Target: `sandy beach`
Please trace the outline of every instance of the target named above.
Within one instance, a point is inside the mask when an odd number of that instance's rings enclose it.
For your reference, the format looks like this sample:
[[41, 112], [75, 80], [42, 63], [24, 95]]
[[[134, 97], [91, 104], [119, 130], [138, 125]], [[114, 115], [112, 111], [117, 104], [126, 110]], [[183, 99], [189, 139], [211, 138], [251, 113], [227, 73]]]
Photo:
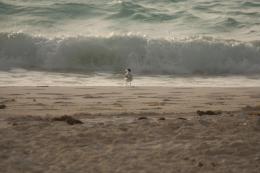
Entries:
[[[6, 173], [33, 172], [63, 173], [86, 172], [110, 172], [116, 173], [133, 172], [166, 173], [181, 172], [185, 173], [192, 172], [223, 172], [258, 173], [260, 168], [260, 88], [184, 88], [162, 87], [56, 87], [39, 86], [41, 87], [0, 87], [0, 172]], [[69, 116], [73, 121], [61, 119], [65, 115]], [[74, 120], [81, 122], [73, 124]]]
[[260, 173], [260, 0], [230, 0], [226, 1], [216, 0], [97, 0], [0, 0], [0, 173]]

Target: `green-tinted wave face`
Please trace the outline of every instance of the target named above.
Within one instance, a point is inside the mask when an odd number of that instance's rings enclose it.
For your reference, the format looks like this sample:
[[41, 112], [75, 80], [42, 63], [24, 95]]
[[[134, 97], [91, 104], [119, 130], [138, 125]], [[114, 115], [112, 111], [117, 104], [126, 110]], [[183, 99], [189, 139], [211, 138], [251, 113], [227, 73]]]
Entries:
[[215, 37], [227, 39], [244, 40], [259, 40], [260, 36], [260, 0], [254, 0], [247, 1], [241, 0], [231, 0], [227, 1], [213, 0], [112, 0], [45, 0], [0, 0], [0, 32], [21, 32], [35, 34], [57, 36], [71, 35], [76, 36], [78, 35], [105, 36], [112, 33], [117, 34], [135, 33], [152, 37], [182, 37], [198, 35]]
[[44, 37], [37, 37], [21, 33], [7, 34], [9, 33], [0, 33], [0, 71], [17, 68], [52, 71], [79, 72], [98, 72], [119, 73], [125, 68], [133, 68], [136, 74], [175, 75], [215, 75], [249, 75], [260, 74], [260, 46], [259, 42], [246, 43], [233, 41], [217, 40], [208, 37], [198, 38], [191, 38], [183, 40], [149, 39], [145, 37], [127, 35], [104, 37], [72, 37], [51, 39]]

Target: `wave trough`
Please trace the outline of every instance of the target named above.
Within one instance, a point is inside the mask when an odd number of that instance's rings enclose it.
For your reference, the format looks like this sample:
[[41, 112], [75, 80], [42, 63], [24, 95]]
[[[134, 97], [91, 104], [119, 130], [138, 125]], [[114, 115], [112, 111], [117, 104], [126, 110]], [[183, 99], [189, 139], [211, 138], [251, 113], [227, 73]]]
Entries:
[[66, 34], [75, 36], [75, 33], [85, 35], [105, 35], [112, 32], [119, 34], [125, 34], [129, 32], [145, 34], [151, 37], [168, 37], [169, 34], [190, 36], [199, 35], [241, 40], [246, 41], [259, 40], [260, 36], [259, 32], [260, 16], [260, 5], [259, 0], [252, 0], [248, 3], [241, 0], [231, 0], [227, 1], [205, 0], [196, 1], [186, 0], [163, 0], [159, 1], [143, 0], [101, 0], [97, 1], [91, 0], [87, 1], [81, 0], [56, 0], [58, 1], [48, 0], [44, 1], [40, 0], [17, 0], [13, 1], [7, 0], [0, 1], [0, 32], [17, 32], [22, 31], [25, 33], [42, 34], [60, 36]]

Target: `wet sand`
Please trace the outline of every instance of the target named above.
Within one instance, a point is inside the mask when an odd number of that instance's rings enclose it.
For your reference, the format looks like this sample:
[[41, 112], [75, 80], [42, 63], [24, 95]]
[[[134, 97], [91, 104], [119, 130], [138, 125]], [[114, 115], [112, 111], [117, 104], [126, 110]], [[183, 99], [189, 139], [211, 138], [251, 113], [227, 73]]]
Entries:
[[[214, 172], [259, 172], [260, 168], [260, 88], [183, 88], [161, 87], [50, 87], [0, 87], [0, 172], [124, 172]], [[65, 121], [53, 121], [63, 115], [67, 115], [83, 123], [71, 125]], [[203, 112], [198, 114], [197, 110]]]

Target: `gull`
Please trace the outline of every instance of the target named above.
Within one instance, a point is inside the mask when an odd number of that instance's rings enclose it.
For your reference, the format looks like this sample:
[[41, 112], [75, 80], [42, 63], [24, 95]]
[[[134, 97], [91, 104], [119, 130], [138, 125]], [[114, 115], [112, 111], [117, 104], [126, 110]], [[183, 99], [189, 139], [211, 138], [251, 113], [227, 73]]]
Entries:
[[131, 73], [131, 69], [129, 68], [127, 69], [125, 69], [125, 77], [126, 85], [127, 87], [129, 82], [129, 86], [131, 86], [131, 82], [133, 79], [133, 75]]

